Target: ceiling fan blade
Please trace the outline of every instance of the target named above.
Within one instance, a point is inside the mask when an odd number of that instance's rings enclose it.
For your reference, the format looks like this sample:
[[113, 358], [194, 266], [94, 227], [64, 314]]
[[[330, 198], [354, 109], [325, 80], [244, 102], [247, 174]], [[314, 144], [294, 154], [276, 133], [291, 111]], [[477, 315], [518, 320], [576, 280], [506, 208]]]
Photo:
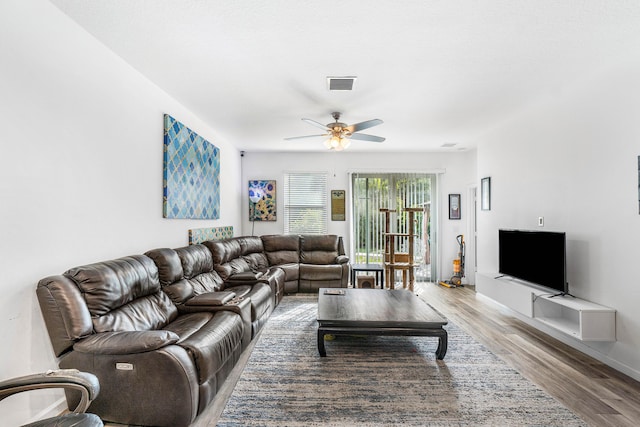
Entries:
[[358, 133], [353, 133], [348, 139], [359, 140], [377, 142], [381, 142], [386, 141], [384, 137], [375, 136], [371, 135]]
[[353, 133], [362, 130], [375, 126], [385, 123], [382, 120], [378, 119], [373, 119], [371, 120], [370, 120], [358, 123], [348, 126], [347, 127], [348, 130]]
[[308, 123], [321, 129], [326, 130], [328, 129], [327, 126], [316, 121], [311, 119], [303, 118], [302, 120]]
[[294, 137], [283, 138], [286, 140], [291, 140], [304, 139], [311, 138], [326, 137], [329, 135], [327, 134], [321, 134], [317, 135], [311, 135]]

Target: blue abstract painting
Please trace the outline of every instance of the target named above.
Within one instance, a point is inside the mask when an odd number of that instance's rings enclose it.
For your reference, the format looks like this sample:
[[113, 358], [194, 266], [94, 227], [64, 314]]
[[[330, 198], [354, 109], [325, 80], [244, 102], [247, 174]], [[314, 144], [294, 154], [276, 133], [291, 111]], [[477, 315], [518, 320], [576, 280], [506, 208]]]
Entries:
[[219, 219], [220, 213], [220, 153], [218, 148], [166, 113], [164, 119], [164, 157], [163, 180], [163, 215], [166, 218]]

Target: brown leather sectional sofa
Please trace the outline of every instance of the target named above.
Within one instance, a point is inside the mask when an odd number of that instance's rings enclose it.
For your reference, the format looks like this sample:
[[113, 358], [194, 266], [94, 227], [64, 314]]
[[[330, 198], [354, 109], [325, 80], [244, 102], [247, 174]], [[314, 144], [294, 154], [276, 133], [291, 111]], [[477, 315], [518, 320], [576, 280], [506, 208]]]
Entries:
[[[212, 241], [176, 249], [162, 248], [149, 251], [143, 255], [135, 255], [73, 268], [62, 274], [41, 279], [37, 287], [37, 296], [60, 368], [73, 368], [92, 373], [99, 378], [101, 394], [92, 402], [89, 411], [110, 422], [148, 426], [188, 426], [214, 397], [249, 343], [257, 334], [285, 293], [312, 292], [321, 287], [347, 287], [350, 268], [341, 237], [333, 235], [271, 235], [259, 237], [239, 237], [221, 241]], [[68, 407], [75, 407], [80, 394], [67, 392]]]

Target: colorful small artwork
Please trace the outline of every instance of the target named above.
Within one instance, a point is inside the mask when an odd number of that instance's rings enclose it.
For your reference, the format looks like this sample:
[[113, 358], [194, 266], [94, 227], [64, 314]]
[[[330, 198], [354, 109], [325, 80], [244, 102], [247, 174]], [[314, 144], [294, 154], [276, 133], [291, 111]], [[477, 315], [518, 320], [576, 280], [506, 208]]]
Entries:
[[249, 183], [249, 221], [276, 221], [276, 180], [251, 180]]
[[188, 230], [189, 236], [189, 245], [198, 244], [206, 241], [217, 240], [221, 240], [233, 237], [233, 226], [224, 226], [222, 227], [191, 229]]
[[220, 153], [218, 148], [166, 113], [164, 119], [164, 153], [163, 184], [163, 218], [217, 219], [220, 215]]

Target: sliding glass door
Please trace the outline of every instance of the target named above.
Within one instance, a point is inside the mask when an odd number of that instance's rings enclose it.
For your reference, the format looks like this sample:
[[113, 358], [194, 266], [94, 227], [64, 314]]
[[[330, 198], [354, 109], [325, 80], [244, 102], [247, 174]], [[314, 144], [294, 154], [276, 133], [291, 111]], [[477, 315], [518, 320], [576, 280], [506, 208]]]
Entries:
[[[434, 213], [437, 212], [432, 195], [436, 193], [436, 174], [401, 173], [352, 173], [352, 211], [353, 215], [352, 258], [355, 263], [370, 263], [383, 264], [385, 219], [380, 209], [391, 209], [396, 211], [391, 217], [390, 232], [399, 233], [407, 233], [409, 228], [408, 217], [403, 209], [419, 207], [423, 210], [414, 217], [414, 262], [419, 265], [416, 274], [416, 281], [432, 281], [436, 277], [435, 264], [436, 249], [434, 245], [435, 241]], [[398, 249], [399, 252], [408, 252], [406, 240]]]

